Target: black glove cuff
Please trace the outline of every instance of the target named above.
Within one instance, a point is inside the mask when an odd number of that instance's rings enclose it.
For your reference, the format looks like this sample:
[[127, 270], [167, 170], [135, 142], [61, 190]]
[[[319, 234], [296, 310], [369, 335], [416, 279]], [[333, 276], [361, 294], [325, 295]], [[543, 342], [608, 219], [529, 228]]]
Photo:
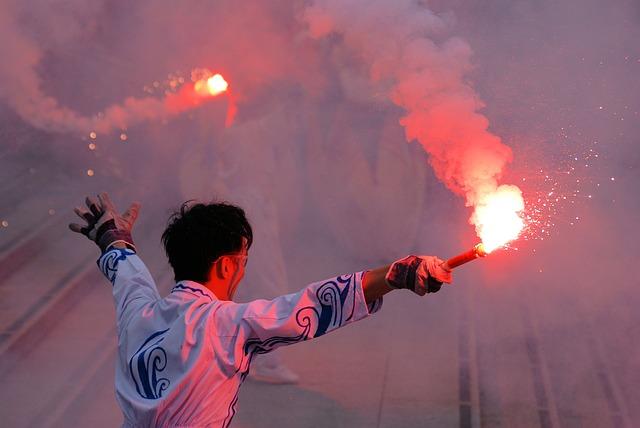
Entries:
[[125, 243], [129, 248], [135, 251], [135, 246], [130, 232], [128, 231], [115, 229], [111, 229], [105, 231], [97, 236], [96, 242], [104, 254], [108, 248], [111, 244], [117, 241], [121, 241]]
[[408, 256], [403, 259], [394, 262], [385, 277], [390, 287], [398, 289], [409, 289], [414, 291], [415, 287], [416, 273], [421, 261], [417, 256]]

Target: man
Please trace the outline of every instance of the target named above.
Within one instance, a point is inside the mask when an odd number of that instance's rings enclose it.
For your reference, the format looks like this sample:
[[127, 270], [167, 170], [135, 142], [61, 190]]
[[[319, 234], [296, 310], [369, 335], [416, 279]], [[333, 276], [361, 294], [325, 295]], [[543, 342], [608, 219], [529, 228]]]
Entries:
[[105, 192], [96, 199], [86, 198], [87, 209], [75, 208], [76, 212], [87, 224], [70, 224], [71, 230], [85, 235], [99, 246], [102, 252], [97, 264], [113, 286], [118, 336], [118, 361], [116, 367], [116, 396], [124, 415], [124, 426], [228, 426], [234, 416], [239, 388], [247, 374], [253, 356], [269, 352], [278, 347], [311, 339], [363, 318], [380, 309], [383, 295], [395, 289], [406, 288], [420, 295], [439, 289], [442, 282], [450, 283], [452, 274], [441, 267], [441, 261], [434, 257], [409, 256], [390, 265], [364, 272], [338, 276], [309, 285], [298, 292], [267, 300], [257, 300], [243, 304], [234, 303], [232, 299], [244, 275], [253, 233], [242, 208], [222, 203], [184, 205], [171, 218], [161, 238], [175, 275], [176, 285], [168, 296], [161, 298], [147, 269], [136, 253], [131, 231], [140, 210], [136, 202], [120, 216]]
[[[213, 193], [226, 200], [231, 198], [251, 214], [254, 234], [254, 242], [251, 248], [251, 267], [242, 280], [252, 286], [239, 288], [234, 300], [244, 302], [262, 298], [268, 299], [299, 290], [289, 284], [283, 248], [282, 224], [290, 225], [298, 220], [302, 198], [297, 195], [301, 180], [296, 179], [299, 167], [294, 158], [295, 127], [284, 126], [285, 116], [281, 109], [275, 109], [265, 116], [244, 120], [221, 132], [211, 128], [210, 114], [206, 114], [196, 128], [205, 133], [204, 137], [191, 139], [188, 149], [182, 151], [178, 177], [181, 194], [187, 199], [208, 199]], [[247, 379], [270, 384], [296, 384], [300, 377], [283, 362], [279, 350], [253, 357]], [[211, 144], [210, 135], [214, 135], [215, 144]], [[261, 144], [253, 144], [259, 135]], [[280, 173], [274, 174], [277, 169]]]

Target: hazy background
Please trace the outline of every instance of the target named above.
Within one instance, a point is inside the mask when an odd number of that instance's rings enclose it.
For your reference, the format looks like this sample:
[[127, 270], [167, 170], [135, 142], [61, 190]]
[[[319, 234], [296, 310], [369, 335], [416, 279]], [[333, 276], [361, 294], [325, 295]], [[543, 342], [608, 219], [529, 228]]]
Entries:
[[[344, 31], [320, 37], [308, 30], [310, 2], [210, 2], [2, 1], [0, 5], [0, 307], [0, 391], [2, 414], [11, 426], [115, 425], [121, 421], [113, 394], [114, 326], [108, 284], [95, 270], [96, 249], [89, 242], [65, 229], [85, 195], [107, 190], [122, 208], [135, 198], [144, 204], [134, 237], [163, 294], [169, 291], [172, 281], [158, 239], [170, 211], [187, 199], [223, 199], [243, 205], [257, 232], [241, 300], [293, 292], [312, 280], [387, 263], [412, 252], [449, 257], [477, 242], [465, 202], [437, 178], [420, 143], [407, 141], [399, 121], [406, 112], [390, 95], [398, 68], [381, 80], [371, 79], [369, 58], [379, 50], [348, 38], [352, 27], [361, 38], [400, 47], [416, 38], [413, 32], [394, 38], [403, 29], [431, 21], [424, 36], [438, 47], [450, 40], [464, 40], [470, 50], [432, 56], [434, 89], [464, 86], [489, 123], [489, 132], [500, 137], [514, 154], [500, 181], [521, 186], [528, 212], [541, 221], [510, 249], [455, 271], [454, 285], [421, 300], [407, 292], [390, 294], [381, 313], [355, 327], [281, 352], [284, 359], [302, 375], [299, 387], [243, 386], [236, 426], [635, 426], [640, 419], [640, 336], [637, 287], [640, 156], [640, 4], [636, 1], [459, 1], [397, 2], [412, 13], [393, 15], [393, 25], [376, 25], [375, 13], [397, 10], [393, 2], [318, 2], [335, 10]], [[228, 101], [224, 95], [178, 115], [159, 114], [90, 138], [86, 119], [128, 98], [162, 97], [170, 74], [187, 78], [195, 66], [222, 72], [230, 83], [239, 109], [232, 126], [224, 127]], [[466, 128], [474, 110], [462, 109], [460, 114], [446, 116], [448, 126]], [[132, 103], [128, 114], [135, 118], [150, 105]], [[474, 142], [460, 139], [454, 150], [463, 150]]]

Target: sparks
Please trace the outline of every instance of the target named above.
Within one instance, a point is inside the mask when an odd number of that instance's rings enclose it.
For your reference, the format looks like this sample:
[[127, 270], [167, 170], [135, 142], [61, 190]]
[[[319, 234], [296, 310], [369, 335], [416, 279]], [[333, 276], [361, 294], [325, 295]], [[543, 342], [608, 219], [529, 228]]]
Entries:
[[[551, 168], [536, 169], [526, 180], [522, 180], [523, 185], [527, 184], [524, 190], [528, 196], [526, 210], [521, 214], [525, 225], [519, 239], [527, 241], [537, 240], [542, 241], [559, 233], [557, 227], [563, 225], [574, 227], [583, 220], [578, 211], [586, 201], [592, 201], [598, 197], [593, 191], [606, 185], [593, 180], [593, 175], [601, 171], [598, 160], [601, 158], [597, 150], [597, 141], [592, 140], [586, 148], [578, 152], [566, 152], [560, 157], [555, 157]], [[611, 179], [610, 175], [607, 180]]]

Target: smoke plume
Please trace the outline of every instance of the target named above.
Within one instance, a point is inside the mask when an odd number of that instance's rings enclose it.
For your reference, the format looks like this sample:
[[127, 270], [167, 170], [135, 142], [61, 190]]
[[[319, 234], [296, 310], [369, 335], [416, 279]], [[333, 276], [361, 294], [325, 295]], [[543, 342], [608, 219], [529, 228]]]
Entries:
[[506, 164], [512, 160], [512, 151], [488, 130], [489, 122], [480, 112], [484, 105], [478, 95], [465, 79], [465, 75], [471, 68], [471, 48], [462, 38], [448, 36], [451, 21], [445, 16], [438, 16], [419, 2], [408, 0], [390, 2], [382, 0], [317, 0], [305, 10], [304, 16], [312, 36], [318, 38], [332, 34], [339, 35], [344, 43], [361, 61], [370, 80], [396, 104], [406, 111], [400, 122], [404, 128], [407, 141], [418, 140], [429, 156], [436, 174], [452, 191], [465, 197], [467, 205], [482, 209], [474, 214], [470, 221], [476, 224], [478, 233], [482, 235], [482, 224], [478, 221], [484, 206], [491, 203], [491, 196], [497, 193], [512, 195], [514, 209], [519, 211], [524, 207], [520, 190], [515, 186], [498, 184]]
[[[38, 73], [38, 67], [47, 50], [61, 46], [90, 29], [96, 15], [102, 12], [103, 2], [98, 1], [58, 4], [54, 2], [30, 2], [27, 11], [21, 9], [24, 5], [19, 2], [3, 1], [0, 5], [0, 56], [6, 60], [0, 70], [0, 99], [4, 99], [22, 119], [37, 128], [54, 132], [87, 134], [91, 131], [106, 133], [119, 129], [123, 129], [144, 121], [163, 119], [195, 107], [207, 99], [192, 92], [190, 85], [186, 85], [176, 92], [170, 92], [162, 97], [127, 97], [121, 102], [107, 107], [100, 113], [93, 115], [85, 115], [60, 104], [56, 98], [48, 94]], [[39, 38], [35, 28], [48, 35], [46, 39]], [[54, 28], [40, 28], [49, 26], [53, 22], [58, 23]], [[231, 117], [234, 107], [230, 106]]]

